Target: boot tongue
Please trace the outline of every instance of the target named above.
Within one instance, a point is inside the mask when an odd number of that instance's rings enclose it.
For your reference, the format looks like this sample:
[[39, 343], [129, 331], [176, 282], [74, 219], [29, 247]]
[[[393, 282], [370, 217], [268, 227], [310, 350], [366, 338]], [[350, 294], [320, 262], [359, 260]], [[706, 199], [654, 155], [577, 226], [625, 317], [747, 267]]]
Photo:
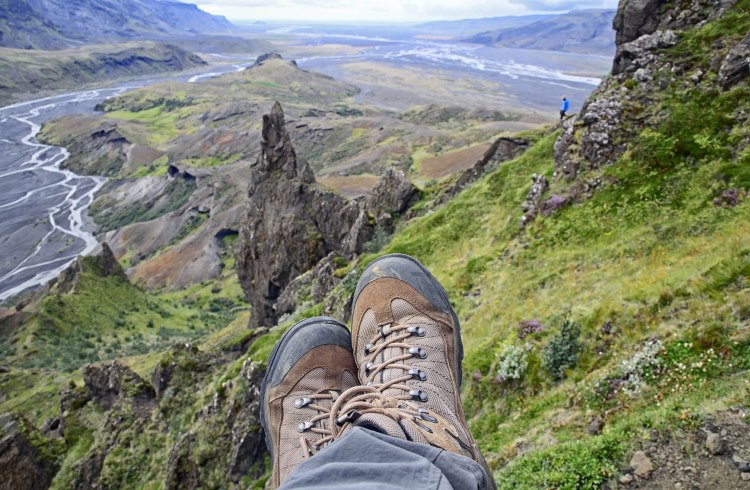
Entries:
[[358, 418], [352, 425], [352, 427], [359, 427], [363, 428], [399, 439], [415, 442], [416, 443], [430, 445], [430, 443], [416, 426], [412, 424], [407, 424], [403, 426], [395, 419], [383, 414], [371, 414], [365, 414]]
[[[394, 368], [388, 367], [382, 371], [382, 382], [384, 384], [404, 376], [405, 372], [402, 368]], [[405, 349], [401, 347], [391, 347], [384, 350], [385, 359], [391, 359], [395, 357], [401, 356], [405, 353]], [[390, 397], [403, 396], [404, 394], [403, 390], [390, 388], [382, 392], [384, 395]], [[409, 361], [401, 361], [405, 363]]]

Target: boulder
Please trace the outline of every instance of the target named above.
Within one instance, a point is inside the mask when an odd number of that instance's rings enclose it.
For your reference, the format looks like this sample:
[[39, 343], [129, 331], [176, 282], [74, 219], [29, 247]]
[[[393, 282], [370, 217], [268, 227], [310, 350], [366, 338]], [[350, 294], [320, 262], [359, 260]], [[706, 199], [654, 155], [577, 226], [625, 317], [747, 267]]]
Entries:
[[179, 437], [175, 443], [170, 453], [167, 465], [167, 475], [164, 487], [168, 490], [185, 489], [192, 490], [199, 487], [198, 472], [198, 466], [192, 458], [192, 449], [195, 438], [193, 434], [187, 433]]
[[587, 426], [585, 430], [588, 435], [597, 435], [601, 434], [603, 429], [605, 425], [605, 419], [600, 415], [598, 415], [592, 419]]
[[129, 368], [118, 361], [111, 361], [98, 364], [84, 366], [83, 377], [87, 395], [104, 410], [109, 410], [118, 402], [126, 400], [145, 407], [151, 404], [155, 397], [153, 388]]
[[391, 214], [398, 214], [402, 213], [410, 207], [419, 199], [420, 193], [418, 189], [408, 180], [403, 172], [391, 167], [386, 170], [381, 178], [372, 190], [365, 203], [366, 209], [373, 214], [384, 212]]
[[641, 451], [637, 451], [632, 457], [630, 462], [630, 466], [632, 469], [634, 474], [644, 479], [649, 479], [654, 469], [651, 459], [647, 456], [645, 452]]
[[544, 193], [549, 189], [549, 182], [545, 176], [535, 174], [531, 176], [533, 183], [522, 206], [524, 213], [520, 221], [520, 226], [523, 227], [529, 223], [537, 216]]
[[716, 433], [710, 431], [706, 431], [706, 441], [705, 446], [708, 451], [714, 456], [719, 455], [724, 453], [725, 449], [725, 444], [720, 435]]
[[735, 46], [730, 50], [722, 62], [719, 72], [720, 83], [723, 89], [727, 90], [750, 76], [750, 34], [748, 34]]

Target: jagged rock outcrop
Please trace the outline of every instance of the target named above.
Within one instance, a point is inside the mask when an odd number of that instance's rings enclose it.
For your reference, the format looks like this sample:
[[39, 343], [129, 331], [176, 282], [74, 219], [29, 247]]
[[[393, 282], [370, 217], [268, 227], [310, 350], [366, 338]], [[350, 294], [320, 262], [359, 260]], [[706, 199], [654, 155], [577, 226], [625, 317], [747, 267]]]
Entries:
[[32, 442], [32, 433], [36, 430], [22, 417], [14, 415], [2, 415], [0, 419], [0, 490], [43, 490], [48, 488], [57, 470], [56, 462], [49, 456], [44, 455]]
[[262, 65], [265, 61], [277, 59], [279, 60], [283, 59], [283, 58], [281, 54], [276, 52], [268, 52], [270, 53], [265, 53], [257, 57], [255, 63], [257, 65]]
[[637, 77], [642, 79], [638, 81], [643, 81], [643, 76], [638, 74], [639, 71], [644, 70], [653, 63], [656, 57], [655, 51], [675, 45], [677, 41], [677, 37], [673, 31], [669, 30], [661, 30], [650, 34], [644, 35], [631, 42], [625, 43], [619, 46], [615, 60], [612, 73], [617, 74], [623, 73], [627, 71], [635, 72]]
[[366, 209], [373, 213], [378, 212], [401, 213], [407, 209], [419, 199], [419, 191], [406, 177], [403, 172], [390, 166], [384, 173], [382, 177], [370, 193], [366, 201]]
[[273, 323], [283, 311], [278, 310], [277, 302], [282, 293], [292, 280], [312, 268], [322, 258], [335, 250], [347, 255], [357, 253], [372, 235], [375, 225], [361, 205], [318, 187], [312, 169], [303, 161], [298, 159], [286, 130], [283, 110], [277, 102], [270, 115], [264, 116], [260, 157], [251, 168], [248, 206], [240, 231], [240, 246], [237, 254], [238, 272], [243, 288], [253, 307], [252, 323], [256, 326]]
[[472, 167], [462, 172], [454, 184], [437, 198], [435, 202], [436, 205], [444, 204], [456, 196], [459, 192], [478, 179], [487, 172], [497, 167], [500, 163], [511, 160], [517, 157], [527, 150], [531, 145], [530, 141], [521, 138], [505, 137], [499, 137], [485, 153], [482, 159], [478, 160]]
[[167, 470], [167, 476], [165, 484], [166, 489], [170, 490], [185, 489], [192, 490], [199, 487], [198, 474], [198, 468], [196, 463], [191, 456], [193, 446], [195, 439], [193, 434], [188, 433], [183, 435], [178, 438], [169, 456]]
[[375, 186], [371, 191], [365, 202], [365, 208], [369, 214], [375, 216], [377, 226], [389, 233], [393, 233], [393, 215], [399, 215], [412, 206], [420, 198], [420, 191], [408, 180], [403, 172], [392, 167], [389, 167]]
[[737, 84], [750, 76], [750, 34], [748, 34], [735, 46], [728, 52], [721, 65], [719, 73], [721, 86], [725, 90]]
[[346, 260], [361, 252], [379, 227], [387, 233], [392, 232], [394, 217], [403, 213], [419, 199], [419, 190], [397, 169], [387, 169], [369, 197], [362, 201], [352, 201], [318, 186], [312, 170], [303, 160], [298, 159], [287, 132], [283, 110], [277, 102], [269, 115], [264, 116], [260, 156], [252, 167], [248, 192], [249, 200], [241, 227], [237, 256], [238, 274], [244, 290], [253, 307], [251, 326], [272, 325], [281, 315], [293, 311], [308, 294], [319, 302], [338, 282], [333, 273], [337, 267], [334, 263], [338, 256]]
[[587, 169], [598, 168], [612, 161], [621, 154], [624, 148], [618, 141], [617, 134], [621, 126], [622, 104], [622, 98], [625, 94], [623, 90], [610, 90], [610, 80], [606, 80], [583, 105], [580, 115], [571, 117], [563, 123], [563, 133], [554, 145], [555, 157], [555, 172], [569, 180], [576, 178], [582, 165]]
[[263, 471], [263, 460], [266, 453], [264, 434], [261, 428], [260, 417], [260, 408], [262, 401], [260, 394], [260, 388], [265, 372], [259, 364], [246, 360], [242, 367], [240, 378], [247, 384], [247, 389], [237, 398], [233, 401], [228, 422], [231, 427], [231, 447], [229, 468], [229, 478], [236, 483], [245, 476], [259, 477]]
[[522, 206], [524, 213], [520, 221], [520, 226], [523, 227], [533, 220], [539, 212], [544, 193], [549, 189], [549, 182], [545, 176], [535, 174], [531, 177], [533, 183]]
[[[112, 276], [127, 280], [127, 276], [114, 255], [111, 249], [106, 242], [102, 242], [94, 250], [91, 254], [85, 257], [79, 257], [53, 281], [49, 285], [51, 290], [57, 293], [68, 294], [74, 293], [81, 274], [88, 269], [92, 271], [101, 277], [108, 277]], [[46, 296], [47, 291], [43, 292]]]
[[154, 400], [155, 396], [153, 388], [129, 368], [118, 361], [110, 361], [105, 363], [88, 365], [84, 367], [83, 376], [86, 391], [89, 397], [104, 410], [109, 410], [119, 401], [125, 399], [134, 403], [134, 409], [149, 411], [155, 406]]
[[659, 25], [659, 17], [655, 15], [660, 6], [668, 2], [665, 0], [624, 0], [619, 3], [613, 24], [616, 34], [616, 44], [621, 45], [637, 39], [643, 35], [653, 33]]

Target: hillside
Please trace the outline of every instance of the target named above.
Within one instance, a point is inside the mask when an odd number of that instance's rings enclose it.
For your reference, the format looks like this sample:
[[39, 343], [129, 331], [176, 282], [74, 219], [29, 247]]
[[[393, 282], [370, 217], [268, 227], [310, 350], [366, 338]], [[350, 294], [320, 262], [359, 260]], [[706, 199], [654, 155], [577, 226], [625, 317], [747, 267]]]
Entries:
[[110, 42], [116, 40], [143, 39], [160, 39], [205, 33], [229, 33], [234, 27], [224, 18], [211, 15], [201, 10], [195, 5], [174, 0], [126, 0], [115, 2], [99, 0], [79, 0], [72, 4], [66, 0], [18, 0], [0, 3], [0, 47], [27, 49], [58, 49], [85, 44]]
[[112, 46], [90, 46], [83, 48], [55, 51], [28, 50], [0, 48], [0, 107], [11, 102], [57, 90], [75, 87], [79, 89], [83, 86], [131, 77], [152, 75], [171, 72], [175, 72], [207, 65], [200, 57], [177, 46], [151, 42], [144, 43], [129, 43]]
[[98, 195], [89, 212], [99, 226], [100, 238], [107, 241], [134, 281], [150, 288], [177, 289], [219, 276], [219, 250], [213, 246], [215, 234], [240, 229], [240, 215], [248, 185], [249, 166], [259, 153], [260, 122], [270, 99], [284, 104], [294, 145], [325, 186], [332, 186], [348, 197], [360, 197], [376, 184], [379, 176], [388, 166], [419, 174], [422, 180], [437, 179], [474, 163], [489, 147], [495, 133], [522, 123], [523, 115], [458, 107], [416, 107], [401, 114], [357, 103], [359, 88], [298, 67], [295, 63], [271, 55], [244, 72], [226, 75], [197, 85], [171, 82], [155, 85], [102, 103], [103, 115], [71, 116], [46, 125], [39, 137], [44, 142], [69, 148], [71, 156], [64, 166], [78, 173], [108, 176], [112, 179]]
[[467, 37], [462, 41], [492, 46], [515, 48], [573, 52], [588, 53], [608, 55], [614, 51], [615, 32], [612, 28], [612, 22], [615, 12], [611, 10], [578, 10], [519, 26], [502, 27]]
[[[110, 100], [103, 107], [130, 143], [173, 153], [176, 140], [198, 132], [196, 113], [215, 124], [228, 119], [253, 140], [239, 161], [248, 184], [238, 230], [214, 235], [221, 275], [184, 288], [146, 292], [127, 281], [107, 246], [97, 256], [81, 259], [54, 284], [0, 313], [0, 446], [0, 471], [13, 488], [264, 488], [270, 469], [258, 423], [258, 385], [273, 344], [296, 320], [322, 313], [347, 321], [357, 276], [375, 257], [391, 251], [416, 255], [443, 283], [461, 321], [465, 352], [462, 396], [471, 427], [501, 489], [689, 488], [743, 490], [750, 479], [750, 119], [750, 0], [718, 4], [712, 0], [694, 0], [678, 5], [622, 0], [616, 17], [617, 47], [613, 70], [578, 113], [559, 124], [509, 137], [493, 137], [485, 154], [465, 171], [413, 187], [418, 168], [396, 162], [364, 199], [345, 200], [318, 181], [313, 171], [325, 169], [325, 158], [306, 158], [316, 146], [297, 133], [320, 112], [339, 110], [331, 119], [351, 129], [335, 147], [343, 151], [363, 137], [380, 134], [380, 126], [354, 126], [351, 113], [356, 88], [305, 72], [278, 58], [231, 78], [237, 94], [256, 95], [241, 112], [226, 113], [202, 92], [181, 94], [172, 84]], [[149, 164], [120, 157], [100, 166], [116, 177], [137, 178], [140, 167], [170, 176], [153, 183], [200, 186], [206, 174], [158, 159]], [[432, 121], [439, 132], [459, 129], [466, 123], [440, 109], [420, 108], [380, 121]], [[258, 244], [279, 239], [287, 230], [308, 246], [301, 250], [281, 242], [285, 255]], [[259, 219], [264, 212], [284, 217], [278, 229]], [[292, 77], [320, 89], [277, 83]], [[74, 164], [91, 169], [100, 160], [82, 157]], [[283, 95], [286, 112], [266, 98]], [[319, 95], [329, 107], [310, 112]], [[94, 128], [102, 120], [80, 120], [76, 124]], [[228, 188], [216, 185], [216, 199], [226, 196]], [[66, 137], [51, 125], [48, 138]], [[252, 290], [257, 284], [266, 287], [267, 296]]]
[[527, 15], [523, 16], [511, 16], [456, 20], [457, 21], [436, 21], [419, 24], [414, 27], [419, 31], [423, 32], [426, 34], [447, 36], [456, 38], [469, 36], [477, 33], [502, 29], [516, 28], [555, 17], [553, 15]]

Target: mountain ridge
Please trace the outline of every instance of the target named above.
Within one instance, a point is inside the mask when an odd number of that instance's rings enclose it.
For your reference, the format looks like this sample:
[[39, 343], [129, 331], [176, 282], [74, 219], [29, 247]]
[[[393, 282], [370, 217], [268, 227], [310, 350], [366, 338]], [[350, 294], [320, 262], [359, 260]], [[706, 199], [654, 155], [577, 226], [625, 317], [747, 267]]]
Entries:
[[236, 29], [226, 18], [208, 14], [193, 4], [170, 0], [125, 0], [113, 3], [102, 0], [77, 0], [72, 4], [63, 0], [18, 0], [4, 3], [0, 10], [0, 46], [24, 49], [59, 49], [78, 45], [144, 38], [156, 39], [204, 33], [228, 33]]
[[520, 26], [499, 29], [480, 33], [463, 39], [464, 42], [501, 47], [560, 51], [603, 54], [611, 54], [615, 47], [615, 32], [612, 25], [616, 10], [602, 9], [586, 9], [573, 11]]

